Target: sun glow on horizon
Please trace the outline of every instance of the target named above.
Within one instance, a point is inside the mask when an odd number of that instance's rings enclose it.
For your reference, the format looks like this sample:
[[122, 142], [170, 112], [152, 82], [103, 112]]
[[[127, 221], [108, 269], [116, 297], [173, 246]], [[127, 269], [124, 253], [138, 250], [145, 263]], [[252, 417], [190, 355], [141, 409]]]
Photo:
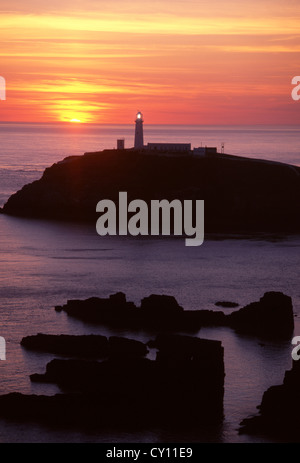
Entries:
[[0, 121], [62, 122], [71, 123], [128, 123], [135, 115], [135, 109], [141, 105], [149, 124], [273, 124], [300, 122], [299, 106], [291, 98], [291, 77], [298, 74], [300, 42], [299, 24], [300, 14], [295, 7], [295, 0], [246, 0], [242, 2], [235, 0], [213, 0], [198, 3], [193, 0], [154, 2], [150, 0], [116, 0], [112, 2], [97, 2], [90, 0], [75, 3], [68, 0], [54, 0], [49, 4], [35, 1], [3, 0], [0, 6], [1, 29], [0, 36], [1, 75], [7, 80], [7, 99], [1, 106]]

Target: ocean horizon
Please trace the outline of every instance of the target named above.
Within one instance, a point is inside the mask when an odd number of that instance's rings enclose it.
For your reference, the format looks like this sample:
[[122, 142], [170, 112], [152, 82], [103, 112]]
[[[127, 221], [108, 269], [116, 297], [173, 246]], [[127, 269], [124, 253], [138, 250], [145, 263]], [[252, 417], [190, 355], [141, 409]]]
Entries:
[[[26, 184], [40, 178], [45, 168], [69, 156], [78, 156], [88, 152], [93, 152], [117, 148], [117, 139], [124, 139], [126, 149], [134, 146], [134, 123], [130, 124], [110, 125], [74, 123], [5, 123], [1, 122], [0, 127], [1, 148], [0, 153], [0, 208], [5, 202], [9, 196]], [[232, 126], [150, 125], [144, 124], [144, 143], [155, 142], [190, 143], [192, 147], [209, 146], [216, 147], [219, 153], [224, 145], [224, 153], [234, 155], [280, 162], [300, 166], [300, 150], [299, 129], [297, 125], [287, 126]]]

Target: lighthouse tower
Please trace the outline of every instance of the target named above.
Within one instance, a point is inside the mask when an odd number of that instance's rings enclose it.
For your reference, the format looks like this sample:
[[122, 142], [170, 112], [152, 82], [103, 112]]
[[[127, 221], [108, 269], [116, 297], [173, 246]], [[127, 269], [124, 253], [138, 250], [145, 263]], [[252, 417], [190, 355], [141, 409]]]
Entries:
[[136, 117], [135, 124], [135, 137], [134, 148], [137, 149], [143, 148], [144, 144], [143, 135], [143, 116], [141, 112], [139, 111], [138, 110]]

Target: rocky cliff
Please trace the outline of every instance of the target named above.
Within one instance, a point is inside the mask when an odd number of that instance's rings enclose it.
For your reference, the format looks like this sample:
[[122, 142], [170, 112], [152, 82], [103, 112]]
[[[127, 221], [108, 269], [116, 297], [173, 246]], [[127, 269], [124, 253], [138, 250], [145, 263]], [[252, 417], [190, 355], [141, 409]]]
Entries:
[[257, 407], [259, 410], [259, 414], [245, 419], [241, 422], [240, 433], [244, 434], [263, 435], [279, 439], [285, 442], [299, 442], [299, 426], [300, 404], [299, 396], [300, 376], [300, 361], [293, 361], [291, 370], [287, 370], [285, 373], [283, 384], [271, 386], [268, 390], [264, 392], [261, 404]]
[[46, 169], [41, 179], [25, 186], [19, 191], [11, 196], [3, 208], [3, 213], [20, 216], [64, 220], [88, 221], [95, 223], [100, 214], [96, 212], [96, 204], [103, 199], [110, 199], [117, 202], [120, 191], [128, 192], [128, 201], [135, 199], [142, 199], [147, 202], [156, 199], [205, 200], [205, 232], [241, 232], [245, 231], [300, 232], [300, 217], [298, 210], [300, 195], [300, 168], [284, 164], [225, 155], [217, 155], [209, 157], [179, 156], [171, 153], [167, 156], [127, 150], [106, 150], [98, 153], [87, 153], [81, 156], [70, 157]]

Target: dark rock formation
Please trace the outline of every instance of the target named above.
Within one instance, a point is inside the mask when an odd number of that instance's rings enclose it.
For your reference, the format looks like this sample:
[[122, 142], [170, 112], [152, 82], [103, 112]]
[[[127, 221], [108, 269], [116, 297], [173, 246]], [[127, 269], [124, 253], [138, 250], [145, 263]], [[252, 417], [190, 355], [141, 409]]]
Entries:
[[59, 311], [64, 310], [67, 314], [77, 318], [82, 319], [87, 322], [108, 324], [113, 323], [114, 319], [116, 324], [125, 325], [130, 323], [135, 320], [138, 314], [137, 308], [134, 303], [126, 301], [126, 295], [120, 292], [109, 296], [109, 298], [104, 298], [92, 297], [85, 300], [68, 300], [66, 305], [60, 306], [56, 306], [54, 310]]
[[96, 426], [114, 426], [134, 424], [140, 428], [146, 426], [197, 426], [201, 424], [219, 424], [223, 418], [224, 372], [224, 354], [221, 342], [173, 335], [165, 338], [161, 336], [154, 342], [158, 350], [156, 361], [145, 358], [121, 357], [116, 356], [101, 362], [91, 360], [69, 359], [55, 359], [47, 364], [45, 375], [32, 375], [31, 380], [57, 383], [65, 392], [52, 397], [11, 394], [0, 396], [0, 417], [44, 420], [48, 422], [82, 424], [86, 422]]
[[175, 298], [176, 297], [165, 295], [157, 295], [153, 294], [148, 297], [143, 298], [141, 302], [141, 309], [144, 314], [148, 314], [152, 317], [154, 315], [158, 314], [159, 316], [163, 313], [166, 316], [172, 316], [177, 315], [181, 316], [183, 312], [183, 307], [179, 306]]
[[186, 311], [179, 305], [174, 297], [162, 295], [152, 295], [142, 300], [140, 308], [126, 300], [126, 296], [122, 293], [118, 293], [107, 298], [92, 298], [85, 300], [70, 300], [64, 305], [55, 309], [63, 310], [69, 315], [85, 321], [114, 326], [120, 326], [124, 328], [153, 329], [168, 331], [183, 331], [196, 332], [204, 326], [228, 326], [241, 333], [245, 333], [267, 338], [288, 338], [293, 334], [294, 324], [292, 301], [290, 297], [278, 292], [267, 292], [261, 299], [229, 314], [225, 314], [221, 311], [205, 310]]
[[106, 324], [112, 326], [119, 326], [124, 328], [139, 329], [181, 329], [195, 332], [199, 330], [200, 325], [194, 312], [186, 312], [178, 304], [174, 297], [165, 295], [152, 295], [142, 300], [140, 308], [131, 302], [127, 302], [125, 294], [121, 293], [117, 293], [106, 298], [99, 298], [95, 297], [84, 300], [68, 300], [65, 305], [55, 307], [58, 311], [63, 310], [69, 315], [80, 319], [87, 322]]
[[100, 357], [104, 357], [108, 355], [108, 341], [105, 336], [95, 335], [83, 335], [79, 336], [75, 335], [54, 335], [38, 333], [37, 335], [28, 336], [23, 338], [21, 341], [22, 346], [28, 349], [57, 354], [66, 355], [87, 356]]
[[148, 352], [147, 346], [141, 342], [136, 340], [114, 336], [107, 339], [105, 336], [97, 335], [52, 335], [40, 333], [36, 335], [24, 337], [21, 341], [22, 346], [29, 349], [63, 355], [69, 355], [79, 357], [87, 357], [102, 358], [110, 356], [145, 356]]
[[226, 308], [234, 308], [239, 306], [239, 304], [235, 302], [227, 301], [219, 301], [215, 303], [216, 306], [220, 306]]
[[111, 336], [108, 340], [108, 354], [110, 358], [115, 356], [119, 358], [124, 357], [132, 356], [133, 357], [142, 357], [147, 355], [148, 350], [146, 345], [140, 341], [135, 340], [122, 337], [115, 336]]
[[148, 203], [154, 199], [178, 199], [182, 201], [188, 199], [201, 199], [205, 201], [205, 232], [225, 233], [230, 232], [300, 232], [300, 217], [298, 213], [298, 206], [300, 199], [300, 169], [294, 166], [273, 162], [226, 155], [218, 155], [207, 157], [168, 155], [164, 156], [128, 150], [107, 150], [100, 152], [70, 157], [46, 169], [41, 179], [23, 187], [20, 191], [10, 197], [2, 209], [5, 214], [63, 220], [87, 221], [95, 224], [99, 216], [96, 212], [96, 205], [102, 199], [110, 199], [118, 203], [118, 195], [120, 191], [127, 191], [129, 202], [133, 199], [142, 199]]
[[241, 423], [240, 433], [249, 434], [264, 435], [292, 442], [299, 442], [299, 427], [300, 405], [299, 388], [300, 390], [300, 361], [293, 361], [292, 370], [286, 371], [283, 384], [270, 387], [263, 395], [261, 404], [257, 407], [259, 410], [259, 415], [244, 419]]
[[293, 308], [292, 301], [290, 297], [280, 292], [267, 292], [259, 301], [250, 304], [237, 311], [233, 312], [227, 316], [228, 321], [230, 326], [239, 332], [253, 334], [261, 337], [284, 338], [288, 338], [292, 335], [294, 328]]

